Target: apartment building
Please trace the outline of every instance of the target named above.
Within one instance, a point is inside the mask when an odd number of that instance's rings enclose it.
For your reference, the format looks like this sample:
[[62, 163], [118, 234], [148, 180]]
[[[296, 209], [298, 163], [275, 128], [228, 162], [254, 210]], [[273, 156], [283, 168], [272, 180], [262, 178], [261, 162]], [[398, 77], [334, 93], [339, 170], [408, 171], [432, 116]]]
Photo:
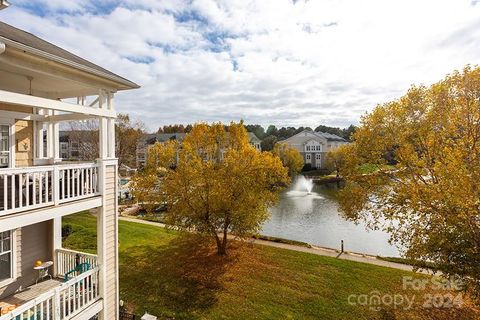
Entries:
[[[71, 319], [76, 320], [96, 318], [107, 320], [118, 319], [119, 284], [118, 279], [117, 168], [114, 127], [115, 116], [114, 95], [120, 91], [138, 88], [136, 84], [31, 34], [0, 21], [0, 313], [0, 320], [36, 319], [49, 320]], [[62, 152], [59, 128], [63, 123], [95, 119], [99, 121], [98, 139], [98, 158], [81, 162], [62, 162]], [[97, 217], [97, 253], [93, 254], [72, 251], [62, 248], [62, 217], [88, 209]]]
[[343, 138], [333, 134], [322, 132], [316, 132], [309, 130], [305, 130], [287, 139], [281, 141], [278, 143], [283, 143], [298, 150], [303, 157], [305, 165], [309, 165], [313, 168], [321, 169], [325, 168], [326, 153], [337, 148], [341, 145], [349, 142]]
[[[177, 142], [182, 143], [187, 133], [159, 133], [157, 134], [144, 134], [139, 140], [136, 150], [136, 164], [137, 168], [141, 168], [145, 167], [148, 155], [148, 149], [156, 143], [164, 143], [170, 140], [179, 141]], [[261, 146], [261, 140], [252, 132], [248, 132], [249, 143], [253, 146], [259, 151], [262, 151]]]

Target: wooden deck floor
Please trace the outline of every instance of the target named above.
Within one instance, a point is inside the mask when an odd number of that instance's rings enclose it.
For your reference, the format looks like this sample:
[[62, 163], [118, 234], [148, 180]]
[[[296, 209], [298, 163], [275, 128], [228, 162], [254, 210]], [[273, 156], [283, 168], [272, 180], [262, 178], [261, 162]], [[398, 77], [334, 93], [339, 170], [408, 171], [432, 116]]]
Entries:
[[46, 292], [60, 285], [62, 281], [58, 279], [49, 279], [51, 280], [46, 280], [28, 287], [21, 291], [15, 294], [8, 297], [3, 298], [0, 302], [0, 307], [6, 307], [14, 305], [18, 307], [27, 302], [36, 298], [41, 294]]

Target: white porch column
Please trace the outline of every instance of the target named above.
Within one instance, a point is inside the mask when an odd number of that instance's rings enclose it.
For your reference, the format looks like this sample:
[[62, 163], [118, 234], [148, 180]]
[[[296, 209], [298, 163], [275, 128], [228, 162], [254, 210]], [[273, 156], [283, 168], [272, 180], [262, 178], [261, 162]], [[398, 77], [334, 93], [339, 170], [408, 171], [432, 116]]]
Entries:
[[52, 240], [52, 250], [53, 258], [54, 266], [53, 264], [54, 270], [54, 276], [58, 275], [58, 263], [59, 263], [58, 259], [57, 250], [62, 248], [62, 219], [63, 218], [59, 217], [53, 219], [52, 234], [53, 239]]
[[[52, 164], [61, 160], [60, 155], [59, 126], [59, 122], [48, 122], [47, 129], [47, 157]], [[55, 110], [51, 110], [47, 112], [51, 116], [55, 115]]]
[[[101, 116], [99, 126], [99, 153], [100, 157], [97, 161], [99, 165], [99, 186], [102, 196], [102, 206], [98, 208], [97, 221], [97, 254], [100, 267], [100, 294], [104, 301], [104, 307], [100, 315], [100, 320], [118, 319], [119, 305], [118, 268], [118, 218], [117, 214], [118, 210], [117, 195], [117, 159], [115, 159], [115, 132], [114, 119], [109, 119]], [[113, 110], [113, 95], [102, 90], [99, 95], [99, 107], [104, 109]]]
[[53, 125], [53, 153], [54, 163], [57, 162], [61, 161], [60, 154], [60, 143], [59, 126], [60, 126], [59, 122], [55, 122]]
[[45, 157], [44, 150], [44, 132], [43, 128], [44, 124], [45, 123], [37, 121], [35, 134], [36, 136], [36, 158], [38, 159], [42, 159]]
[[[54, 126], [53, 122], [48, 122], [47, 125], [47, 142], [47, 152], [46, 156], [49, 160], [49, 161], [53, 162], [54, 156], [54, 147], [53, 143], [54, 141]], [[50, 115], [54, 112], [50, 111], [49, 110], [49, 115]]]
[[101, 296], [104, 300], [104, 308], [100, 316], [100, 320], [118, 319], [119, 288], [118, 285], [118, 224], [117, 181], [117, 159], [99, 159], [99, 176], [100, 188], [102, 195], [102, 206], [98, 208], [97, 219], [97, 255], [100, 268], [100, 292]]
[[[116, 145], [115, 140], [116, 139], [115, 134], [115, 119], [109, 117], [108, 122], [108, 145], [109, 143], [108, 152], [108, 157], [111, 158], [115, 158]], [[109, 91], [107, 98], [107, 109], [113, 112], [114, 108], [114, 94], [110, 92]]]

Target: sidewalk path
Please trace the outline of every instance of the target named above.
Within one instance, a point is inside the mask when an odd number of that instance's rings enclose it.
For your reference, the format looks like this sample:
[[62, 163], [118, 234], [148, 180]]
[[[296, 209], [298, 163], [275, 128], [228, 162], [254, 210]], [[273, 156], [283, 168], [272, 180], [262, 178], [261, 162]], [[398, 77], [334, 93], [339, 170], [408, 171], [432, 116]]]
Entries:
[[[308, 253], [323, 256], [328, 256], [344, 260], [348, 260], [385, 267], [393, 268], [405, 271], [413, 271], [413, 267], [409, 265], [381, 260], [371, 256], [365, 256], [353, 253], [344, 253], [340, 255], [336, 250], [312, 246], [311, 248], [300, 246], [263, 240], [257, 239], [251, 239], [252, 243], [295, 251]], [[121, 216], [119, 220], [138, 223], [164, 228], [167, 226], [162, 223]], [[418, 270], [417, 273], [432, 274], [432, 272], [427, 270]], [[229, 236], [232, 240], [235, 236]]]

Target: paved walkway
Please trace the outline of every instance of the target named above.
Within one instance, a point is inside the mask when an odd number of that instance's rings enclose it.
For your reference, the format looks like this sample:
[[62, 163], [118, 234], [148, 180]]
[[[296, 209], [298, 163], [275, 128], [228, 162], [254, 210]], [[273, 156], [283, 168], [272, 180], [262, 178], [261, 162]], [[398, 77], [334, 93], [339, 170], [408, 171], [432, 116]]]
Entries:
[[[312, 246], [311, 248], [300, 246], [263, 240], [257, 239], [251, 239], [251, 242], [257, 244], [290, 250], [314, 254], [322, 256], [327, 256], [345, 260], [360, 262], [385, 267], [393, 268], [406, 271], [413, 271], [413, 267], [409, 265], [381, 260], [371, 256], [366, 256], [354, 253], [344, 253], [340, 255], [336, 250]], [[159, 227], [166, 227], [166, 225], [162, 223], [148, 221], [135, 218], [125, 217], [120, 217], [119, 220], [144, 224]], [[417, 273], [430, 274], [432, 273], [427, 270], [418, 270]], [[229, 236], [229, 238], [234, 238], [234, 236]]]

